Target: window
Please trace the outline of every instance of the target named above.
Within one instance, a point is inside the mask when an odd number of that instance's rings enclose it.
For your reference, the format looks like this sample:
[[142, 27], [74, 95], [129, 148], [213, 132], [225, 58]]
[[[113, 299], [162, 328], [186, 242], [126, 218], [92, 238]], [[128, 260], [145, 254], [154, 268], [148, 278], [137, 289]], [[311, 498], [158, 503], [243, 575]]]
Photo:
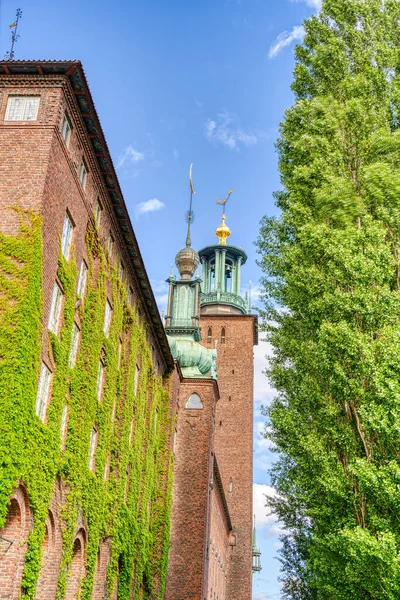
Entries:
[[122, 281], [123, 280], [125, 268], [122, 261], [120, 261], [119, 264], [119, 272], [118, 270], [119, 277]]
[[98, 228], [100, 225], [102, 209], [102, 206], [99, 199], [97, 201], [94, 217], [95, 215], [95, 221]]
[[133, 297], [133, 291], [132, 287], [129, 286], [128, 291], [128, 304], [131, 305], [132, 305]]
[[107, 241], [107, 249], [110, 260], [111, 259], [113, 254], [114, 240], [113, 236], [112, 235], [110, 231]]
[[207, 339], [207, 343], [211, 343], [212, 341], [212, 329], [210, 326], [208, 329]]
[[232, 476], [229, 481], [229, 493], [232, 493], [233, 491], [233, 483]]
[[106, 305], [104, 322], [104, 326], [103, 330], [105, 335], [108, 337], [111, 323], [112, 319], [112, 308], [110, 303], [108, 299], [107, 298]]
[[186, 408], [191, 409], [202, 409], [203, 405], [199, 395], [197, 393], [193, 393], [189, 398], [186, 404]]
[[226, 335], [224, 326], [221, 331], [221, 343], [225, 343]]
[[80, 330], [77, 324], [75, 322], [73, 325], [72, 335], [71, 348], [69, 358], [69, 367], [72, 368], [75, 366], [76, 360], [79, 344], [80, 334]]
[[33, 121], [37, 119], [40, 97], [38, 96], [11, 96], [8, 100], [6, 115], [5, 120], [8, 121]]
[[88, 466], [90, 470], [95, 471], [95, 454], [97, 446], [98, 437], [98, 433], [97, 428], [93, 427], [90, 433], [90, 438], [89, 457]]
[[63, 294], [59, 285], [55, 283], [53, 291], [52, 301], [51, 305], [48, 329], [57, 335], [58, 334], [61, 311], [63, 298]]
[[83, 188], [85, 188], [87, 177], [88, 170], [84, 161], [84, 159], [81, 164], [79, 176], [80, 182]]
[[96, 389], [97, 397], [99, 401], [101, 401], [104, 384], [104, 368], [105, 370], [104, 364], [102, 360], [99, 361]]
[[68, 410], [68, 406], [69, 405], [65, 404], [62, 414], [61, 418], [60, 435], [61, 446], [62, 450], [65, 448], [65, 444], [67, 432]]
[[140, 369], [139, 365], [137, 363], [136, 365], [135, 376], [134, 380], [134, 384], [135, 396], [137, 396], [139, 383]]
[[69, 146], [69, 143], [72, 129], [70, 121], [67, 115], [65, 114], [64, 116], [62, 128], [62, 136], [64, 140], [67, 147]]
[[47, 410], [52, 374], [44, 362], [42, 362], [37, 395], [36, 400], [36, 414], [44, 423], [45, 419]]
[[77, 296], [81, 298], [85, 295], [86, 289], [87, 279], [88, 267], [84, 259], [83, 261], [82, 259], [79, 275], [77, 286]]
[[62, 237], [61, 248], [63, 256], [68, 260], [69, 258], [72, 239], [73, 227], [72, 222], [67, 212], [65, 216]]

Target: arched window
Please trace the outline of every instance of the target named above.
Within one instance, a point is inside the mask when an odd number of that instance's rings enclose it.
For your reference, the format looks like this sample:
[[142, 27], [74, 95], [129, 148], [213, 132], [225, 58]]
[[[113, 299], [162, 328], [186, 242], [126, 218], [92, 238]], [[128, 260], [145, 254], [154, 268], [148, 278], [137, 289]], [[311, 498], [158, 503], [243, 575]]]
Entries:
[[210, 326], [208, 329], [207, 339], [207, 343], [211, 343], [212, 341], [212, 329]]
[[27, 549], [27, 540], [32, 519], [27, 496], [24, 489], [20, 487], [16, 489], [9, 505], [5, 523], [2, 529], [0, 529], [0, 564], [7, 565], [7, 568], [0, 569], [0, 593], [2, 598], [19, 598], [26, 551]]
[[225, 343], [226, 334], [225, 329], [225, 327], [223, 327], [221, 331], [221, 343]]
[[83, 530], [80, 530], [77, 535], [74, 542], [72, 559], [70, 565], [64, 599], [67, 600], [75, 600], [78, 596], [80, 589], [82, 580], [84, 576], [84, 556], [85, 534]]
[[186, 408], [191, 409], [202, 409], [203, 405], [199, 395], [197, 393], [193, 393], [189, 398], [186, 404]]

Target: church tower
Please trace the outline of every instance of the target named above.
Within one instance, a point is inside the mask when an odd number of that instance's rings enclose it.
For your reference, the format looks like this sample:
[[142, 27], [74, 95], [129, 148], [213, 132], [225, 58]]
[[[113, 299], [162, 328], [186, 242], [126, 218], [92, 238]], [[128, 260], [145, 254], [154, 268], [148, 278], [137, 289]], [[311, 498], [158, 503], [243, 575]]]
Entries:
[[199, 251], [199, 255], [203, 268], [200, 298], [200, 316], [202, 343], [208, 348], [217, 348], [218, 383], [220, 396], [216, 409], [214, 444], [215, 456], [218, 463], [223, 487], [226, 491], [226, 498], [232, 525], [232, 535], [234, 542], [230, 559], [230, 576], [227, 582], [226, 598], [230, 600], [250, 600], [252, 593], [252, 493], [253, 441], [253, 375], [254, 363], [253, 348], [257, 343], [257, 317], [251, 313], [247, 300], [241, 295], [241, 268], [246, 263], [247, 255], [241, 248], [226, 244], [231, 232], [227, 224], [224, 210], [221, 224], [216, 231], [218, 242]]

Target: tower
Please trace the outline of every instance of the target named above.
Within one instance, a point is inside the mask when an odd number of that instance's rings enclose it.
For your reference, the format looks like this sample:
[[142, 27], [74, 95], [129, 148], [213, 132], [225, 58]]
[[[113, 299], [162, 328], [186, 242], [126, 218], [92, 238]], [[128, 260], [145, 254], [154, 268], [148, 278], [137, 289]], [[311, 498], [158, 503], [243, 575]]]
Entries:
[[247, 255], [241, 248], [226, 244], [231, 232], [227, 224], [224, 210], [221, 224], [216, 231], [218, 243], [199, 250], [199, 255], [203, 268], [200, 302], [200, 315], [202, 342], [208, 348], [217, 348], [218, 383], [220, 395], [216, 408], [214, 447], [232, 525], [232, 547], [226, 596], [230, 600], [250, 600], [252, 585], [252, 473], [253, 437], [253, 348], [257, 343], [257, 317], [251, 314], [247, 302], [241, 295], [241, 268], [246, 263]]
[[223, 592], [226, 587], [226, 573], [219, 569], [218, 578], [213, 571], [210, 579], [210, 562], [209, 541], [212, 536], [224, 539], [219, 556], [224, 555], [222, 565], [228, 564], [226, 556], [229, 546], [230, 522], [222, 507], [217, 519], [213, 507], [225, 506], [224, 492], [219, 484], [218, 469], [214, 459], [213, 440], [215, 425], [215, 406], [219, 397], [215, 365], [216, 349], [208, 349], [200, 344], [199, 301], [199, 289], [200, 279], [194, 275], [199, 263], [199, 255], [190, 247], [190, 219], [185, 247], [177, 253], [175, 262], [179, 273], [179, 279], [169, 276], [169, 298], [166, 319], [166, 330], [172, 354], [178, 364], [181, 375], [179, 383], [179, 396], [174, 448], [175, 455], [170, 547], [165, 600], [201, 600], [208, 598], [209, 580], [218, 582], [218, 596], [225, 599]]

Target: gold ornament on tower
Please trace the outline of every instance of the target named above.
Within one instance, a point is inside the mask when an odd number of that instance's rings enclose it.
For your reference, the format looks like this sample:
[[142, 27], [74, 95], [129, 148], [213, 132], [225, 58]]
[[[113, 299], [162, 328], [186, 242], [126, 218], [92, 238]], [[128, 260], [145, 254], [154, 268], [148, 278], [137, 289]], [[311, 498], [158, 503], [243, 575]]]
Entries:
[[215, 234], [219, 239], [219, 245], [227, 245], [227, 238], [231, 235], [231, 231], [225, 222], [226, 220], [225, 210], [227, 201], [229, 200], [230, 196], [233, 192], [233, 189], [230, 189], [227, 194], [227, 197], [223, 199], [219, 199], [217, 202], [218, 205], [222, 205], [223, 207], [222, 223], [220, 225], [216, 230]]

